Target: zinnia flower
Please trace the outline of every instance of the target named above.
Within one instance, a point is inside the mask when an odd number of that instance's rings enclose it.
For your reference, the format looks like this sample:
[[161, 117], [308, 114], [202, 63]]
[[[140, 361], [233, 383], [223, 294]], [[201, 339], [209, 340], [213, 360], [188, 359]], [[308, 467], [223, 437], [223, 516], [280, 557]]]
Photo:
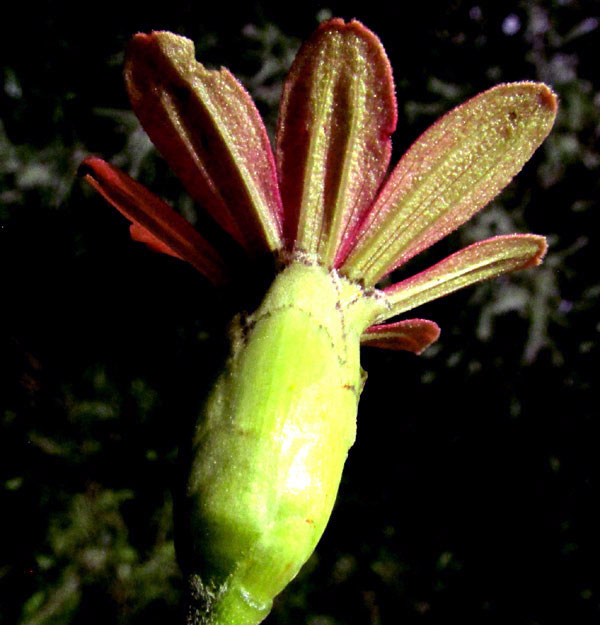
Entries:
[[[391, 68], [378, 38], [358, 22], [335, 19], [323, 23], [298, 52], [283, 89], [274, 156], [260, 116], [245, 89], [227, 70], [209, 71], [195, 60], [193, 43], [166, 31], [135, 35], [128, 50], [125, 77], [133, 109], [153, 142], [196, 202], [252, 257], [275, 253], [283, 266], [259, 309], [244, 322], [236, 320], [231, 359], [208, 400], [199, 424], [189, 482], [187, 565], [192, 587], [192, 606], [203, 623], [258, 623], [268, 612], [273, 596], [283, 588], [310, 555], [328, 520], [348, 448], [353, 442], [356, 407], [361, 388], [358, 343], [420, 352], [440, 335], [435, 322], [419, 319], [384, 322], [424, 303], [481, 280], [538, 264], [547, 249], [544, 237], [518, 234], [491, 238], [465, 248], [419, 274], [379, 290], [381, 279], [469, 219], [503, 189], [549, 133], [558, 107], [555, 95], [543, 84], [524, 82], [496, 86], [449, 112], [421, 136], [387, 175], [397, 111]], [[132, 222], [131, 235], [154, 249], [186, 260], [215, 285], [226, 284], [237, 268], [164, 201], [120, 171], [96, 157], [84, 160], [87, 181]]]

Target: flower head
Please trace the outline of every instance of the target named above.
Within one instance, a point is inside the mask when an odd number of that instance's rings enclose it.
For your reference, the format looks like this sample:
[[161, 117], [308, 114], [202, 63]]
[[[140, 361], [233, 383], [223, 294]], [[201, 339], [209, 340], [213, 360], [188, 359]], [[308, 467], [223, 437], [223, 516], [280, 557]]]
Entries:
[[[378, 290], [377, 285], [389, 273], [463, 223], [490, 201], [515, 175], [547, 135], [556, 114], [556, 98], [547, 86], [528, 82], [497, 86], [448, 113], [417, 140], [388, 176], [396, 106], [391, 70], [380, 41], [360, 23], [336, 19], [323, 23], [299, 51], [284, 85], [274, 155], [259, 115], [246, 91], [227, 70], [209, 71], [195, 60], [192, 42], [167, 32], [135, 35], [128, 51], [125, 75], [132, 106], [147, 133], [191, 195], [250, 257], [276, 253], [283, 266], [255, 313], [231, 322], [232, 352], [204, 404], [193, 437], [181, 525], [180, 560], [190, 586], [190, 623], [256, 625], [267, 615], [273, 599], [297, 573], [315, 547], [331, 513], [346, 456], [355, 438], [357, 408], [363, 382], [358, 343], [420, 352], [440, 335], [436, 323], [420, 319], [382, 323], [426, 302], [483, 279], [537, 264], [546, 250], [545, 238], [532, 235], [499, 236], [467, 247], [413, 277]], [[215, 284], [226, 283], [235, 271], [224, 254], [158, 197], [104, 161], [89, 157], [84, 164], [89, 182], [132, 222], [131, 235], [154, 249], [187, 261]]]
[[[226, 69], [208, 70], [195, 60], [193, 42], [168, 32], [135, 35], [129, 47], [125, 71], [126, 84], [135, 113], [151, 139], [191, 195], [250, 256], [277, 253], [286, 265], [296, 262], [320, 265], [371, 292], [381, 279], [469, 219], [506, 186], [548, 134], [556, 116], [557, 98], [546, 85], [528, 82], [499, 85], [475, 97], [445, 115], [424, 133], [387, 176], [397, 114], [392, 72], [382, 46], [375, 35], [358, 22], [333, 19], [322, 24], [299, 51], [284, 85], [274, 155], [257, 109], [243, 87]], [[376, 292], [379, 306], [374, 322], [362, 335], [363, 344], [420, 352], [439, 336], [439, 328], [431, 321], [416, 319], [386, 324], [380, 323], [426, 302], [483, 279], [538, 264], [546, 251], [545, 238], [533, 235], [498, 236], [467, 247], [417, 275]], [[214, 284], [224, 284], [235, 268], [181, 216], [140, 184], [97, 157], [84, 161], [87, 180], [132, 222], [131, 236], [154, 249], [189, 262]]]

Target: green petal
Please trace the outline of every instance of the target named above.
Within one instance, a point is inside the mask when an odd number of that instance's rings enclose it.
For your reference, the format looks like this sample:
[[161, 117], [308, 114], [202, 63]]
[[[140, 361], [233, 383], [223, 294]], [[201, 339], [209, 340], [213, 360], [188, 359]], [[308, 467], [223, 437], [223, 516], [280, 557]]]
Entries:
[[389, 287], [383, 291], [390, 308], [378, 321], [387, 319], [428, 302], [480, 281], [498, 276], [504, 273], [538, 265], [546, 252], [547, 246], [545, 237], [534, 235], [504, 235], [485, 240], [472, 245], [454, 254], [428, 269], [415, 276]]
[[126, 82], [133, 109], [151, 139], [196, 202], [201, 204], [223, 228], [249, 252], [275, 251], [281, 247], [281, 208], [273, 156], [264, 126], [250, 97], [239, 82], [225, 68], [218, 71], [207, 70], [195, 60], [194, 45], [190, 40], [167, 32], [135, 35], [129, 45], [125, 71]]
[[521, 168], [548, 134], [554, 121], [557, 107], [556, 97], [546, 85], [524, 82], [500, 85], [477, 96], [445, 115], [418, 139], [401, 160], [386, 183], [373, 208], [361, 226], [357, 244], [341, 268], [342, 274], [371, 286], [388, 273], [462, 224], [500, 192]]
[[284, 210], [284, 233], [288, 248], [305, 253], [329, 267], [334, 266], [338, 251], [370, 205], [388, 167], [391, 149], [390, 136], [396, 125], [396, 107], [391, 69], [384, 50], [376, 36], [356, 20], [347, 24], [339, 18], [324, 23], [302, 47], [292, 66], [283, 91], [277, 137], [276, 156]]

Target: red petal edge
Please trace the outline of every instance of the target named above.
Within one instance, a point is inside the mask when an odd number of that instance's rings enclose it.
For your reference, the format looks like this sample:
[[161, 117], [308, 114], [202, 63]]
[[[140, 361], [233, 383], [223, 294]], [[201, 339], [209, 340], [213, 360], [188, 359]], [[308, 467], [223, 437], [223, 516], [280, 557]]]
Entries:
[[225, 282], [224, 264], [219, 255], [209, 243], [194, 229], [192, 225], [162, 200], [126, 174], [103, 160], [95, 157], [88, 157], [82, 162], [80, 173], [107, 201], [132, 222], [131, 235], [133, 239], [147, 244], [151, 249], [177, 257], [191, 264], [215, 285]]
[[145, 229], [137, 223], [132, 223], [129, 230], [131, 238], [135, 241], [143, 243], [150, 249], [156, 252], [172, 256], [181, 260], [184, 260], [163, 242], [147, 230]]
[[418, 355], [438, 339], [440, 335], [440, 328], [435, 322], [423, 319], [411, 319], [394, 323], [370, 326], [361, 336], [361, 345], [388, 349], [409, 351]]

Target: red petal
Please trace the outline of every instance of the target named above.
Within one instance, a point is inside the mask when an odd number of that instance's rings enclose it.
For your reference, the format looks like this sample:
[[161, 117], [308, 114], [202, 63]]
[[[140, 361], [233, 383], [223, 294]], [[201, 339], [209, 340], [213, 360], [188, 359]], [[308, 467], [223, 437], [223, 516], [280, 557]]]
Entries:
[[340, 249], [353, 229], [369, 207], [388, 167], [391, 149], [390, 136], [396, 126], [396, 104], [391, 69], [383, 47], [376, 36], [356, 20], [346, 24], [342, 19], [334, 19], [322, 24], [299, 51], [284, 86], [278, 126], [276, 156], [285, 215], [284, 226], [287, 246], [306, 253], [328, 267], [334, 266]]
[[371, 326], [364, 332], [361, 338], [361, 344], [363, 345], [387, 349], [402, 350], [409, 351], [416, 354], [420, 354], [429, 346], [439, 338], [440, 328], [435, 322], [422, 319], [412, 319], [389, 324]]
[[496, 277], [500, 275], [538, 265], [547, 251], [546, 239], [538, 235], [524, 234], [522, 235], [504, 235], [491, 238], [471, 245], [453, 254], [431, 267], [412, 277], [388, 287], [383, 291], [389, 306], [383, 318], [389, 318], [443, 296], [481, 281]]
[[91, 157], [85, 159], [82, 164], [82, 172], [87, 180], [101, 195], [134, 224], [132, 232], [133, 238], [142, 241], [158, 251], [164, 252], [188, 262], [215, 284], [222, 283], [225, 277], [223, 262], [212, 246], [180, 215], [167, 204], [143, 186], [121, 171], [99, 158]]
[[340, 271], [346, 276], [370, 286], [465, 222], [497, 195], [523, 166], [550, 131], [556, 115], [557, 101], [552, 91], [544, 84], [523, 82], [500, 85], [480, 94], [448, 113], [422, 134], [402, 158], [384, 185], [375, 204], [360, 226], [356, 246], [350, 253]]
[[130, 226], [130, 236], [135, 241], [143, 243], [149, 248], [156, 252], [166, 254], [182, 260], [180, 256], [170, 248], [162, 241], [153, 235], [137, 223], [132, 223]]
[[250, 97], [239, 82], [225, 68], [218, 71], [207, 70], [195, 60], [194, 44], [189, 40], [165, 31], [133, 36], [128, 49], [125, 71], [127, 87], [133, 109], [150, 138], [195, 200], [237, 241], [249, 252], [275, 251], [281, 247], [281, 205], [273, 156], [264, 125]]

